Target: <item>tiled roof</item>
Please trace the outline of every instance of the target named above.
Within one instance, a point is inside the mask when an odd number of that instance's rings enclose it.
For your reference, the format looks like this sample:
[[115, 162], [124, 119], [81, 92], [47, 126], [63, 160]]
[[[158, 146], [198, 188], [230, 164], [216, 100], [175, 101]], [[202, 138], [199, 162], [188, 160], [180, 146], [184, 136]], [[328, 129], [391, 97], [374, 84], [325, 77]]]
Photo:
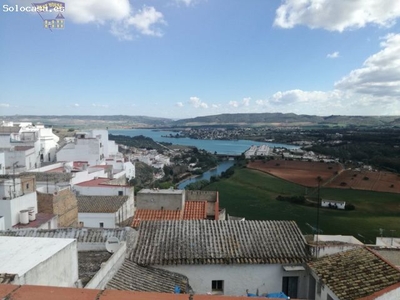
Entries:
[[169, 220], [202, 220], [207, 218], [206, 205], [207, 207], [207, 201], [186, 201], [184, 205], [184, 211], [178, 210], [162, 210], [140, 209], [136, 210], [133, 220], [132, 225], [133, 228], [138, 228], [141, 221], [146, 221]]
[[63, 228], [47, 230], [43, 230], [32, 228], [28, 228], [26, 229], [17, 229], [4, 231], [0, 231], [0, 236], [7, 236], [30, 237], [35, 237], [58, 238], [68, 238], [77, 239], [78, 242], [85, 243], [105, 243], [109, 237], [117, 237], [121, 241], [126, 241], [127, 235], [127, 229], [123, 228], [108, 229], [74, 228]]
[[197, 220], [206, 219], [207, 215], [206, 211], [207, 201], [186, 201], [185, 204], [184, 212], [183, 216], [183, 220]]
[[351, 300], [356, 299], [370, 295], [392, 285], [400, 282], [400, 271], [385, 261], [370, 250], [363, 248], [358, 248], [324, 257], [314, 262], [309, 263], [310, 268], [315, 272], [319, 279], [331, 289], [340, 300]]
[[78, 210], [79, 213], [114, 213], [118, 211], [128, 199], [128, 196], [77, 196]]
[[137, 264], [129, 260], [125, 260], [125, 261], [119, 270], [115, 275], [108, 283], [106, 287], [108, 289], [128, 290], [150, 292], [173, 293], [175, 286], [179, 286], [182, 293], [187, 293], [190, 288], [187, 277], [183, 275], [176, 273], [151, 267], [140, 266]]
[[194, 220], [190, 221], [145, 221], [140, 224], [136, 246], [129, 255], [132, 261], [142, 265], [196, 264], [265, 264], [288, 263], [301, 263], [309, 260], [309, 255], [304, 237], [294, 221], [229, 221]]
[[0, 284], [3, 284], [12, 283], [12, 282], [14, 279], [16, 275], [16, 274], [0, 273]]
[[[1, 284], [0, 287], [0, 299], [19, 300], [68, 300], [72, 299], [77, 300], [148, 300], [247, 300], [249, 297], [241, 296], [237, 297], [231, 296], [205, 295], [174, 294], [127, 291], [112, 290], [110, 289], [104, 290], [58, 287], [43, 286], [21, 285]], [[262, 298], [251, 298], [256, 300]]]
[[181, 210], [161, 210], [141, 209], [137, 209], [134, 216], [132, 224], [132, 227], [135, 228], [139, 227], [141, 221], [165, 220], [180, 220], [181, 218]]

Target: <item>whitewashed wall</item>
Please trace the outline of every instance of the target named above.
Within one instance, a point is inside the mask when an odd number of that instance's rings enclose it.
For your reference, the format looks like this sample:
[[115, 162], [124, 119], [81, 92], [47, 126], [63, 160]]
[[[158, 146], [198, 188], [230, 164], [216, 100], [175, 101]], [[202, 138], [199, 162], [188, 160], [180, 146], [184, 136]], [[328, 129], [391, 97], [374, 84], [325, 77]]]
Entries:
[[75, 284], [79, 277], [78, 272], [78, 267], [77, 244], [76, 240], [71, 240], [71, 243], [59, 251], [49, 258], [43, 261], [18, 278], [17, 282], [14, 284], [20, 284], [41, 285], [48, 286], [71, 287], [75, 287]]
[[224, 295], [242, 296], [246, 296], [246, 288], [251, 293], [256, 293], [257, 288], [260, 294], [278, 292], [282, 292], [282, 278], [285, 276], [293, 277], [298, 275], [298, 298], [307, 298], [308, 278], [307, 271], [285, 272], [281, 264], [272, 264], [246, 265], [242, 265], [185, 265], [163, 266], [155, 266], [157, 267], [182, 274], [188, 276], [190, 284], [196, 294], [206, 294], [211, 292], [211, 288], [212, 280], [224, 280]]
[[80, 195], [93, 196], [118, 196], [120, 191], [121, 191], [123, 196], [129, 196], [133, 194], [133, 187], [125, 186], [83, 186], [75, 185], [74, 188]]
[[116, 214], [114, 213], [78, 213], [78, 221], [84, 223], [84, 227], [96, 228], [100, 228], [100, 222], [104, 223], [104, 228], [116, 228]]
[[0, 200], [0, 215], [4, 215], [4, 224], [6, 230], [10, 229], [14, 225], [19, 224], [19, 214], [21, 210], [24, 210], [30, 207], [34, 207], [36, 214], [37, 212], [37, 199], [36, 192], [31, 193], [12, 199], [4, 200]]

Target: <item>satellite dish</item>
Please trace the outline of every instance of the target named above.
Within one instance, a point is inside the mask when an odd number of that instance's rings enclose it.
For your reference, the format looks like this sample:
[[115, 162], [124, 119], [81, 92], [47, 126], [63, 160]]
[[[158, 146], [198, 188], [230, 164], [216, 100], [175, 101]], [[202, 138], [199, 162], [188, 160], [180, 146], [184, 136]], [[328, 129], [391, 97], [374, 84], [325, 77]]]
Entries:
[[106, 249], [109, 253], [113, 253], [118, 250], [120, 246], [120, 242], [118, 238], [116, 237], [112, 237], [108, 238], [105, 244], [106, 248]]

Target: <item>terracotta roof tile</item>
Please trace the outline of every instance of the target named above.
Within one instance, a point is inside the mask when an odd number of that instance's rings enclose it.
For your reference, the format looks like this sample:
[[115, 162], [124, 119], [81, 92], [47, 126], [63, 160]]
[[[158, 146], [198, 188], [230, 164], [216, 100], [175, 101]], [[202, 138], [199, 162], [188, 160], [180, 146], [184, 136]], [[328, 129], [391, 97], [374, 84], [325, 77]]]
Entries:
[[122, 300], [188, 300], [190, 295], [184, 294], [169, 294], [155, 293], [143, 292], [125, 291], [109, 290], [105, 290], [102, 294], [99, 300], [117, 300], [115, 299]]
[[22, 285], [22, 286], [13, 292], [12, 291], [11, 297], [6, 299], [13, 300], [18, 300], [22, 299], [31, 300], [68, 300], [72, 299], [77, 300], [94, 300], [101, 291], [101, 290], [84, 289], [66, 288], [56, 287], [42, 286], [38, 286]]
[[186, 293], [190, 290], [188, 279], [186, 276], [166, 270], [150, 267], [140, 266], [129, 260], [125, 260], [122, 266], [114, 276], [108, 283], [106, 288], [109, 289], [126, 290], [148, 292], [173, 293], [175, 286], [179, 286], [182, 293]]
[[135, 213], [132, 224], [132, 227], [135, 228], [139, 227], [141, 221], [167, 220], [180, 220], [181, 218], [181, 211], [179, 210], [158, 210], [142, 209], [138, 209]]
[[294, 221], [235, 221], [192, 220], [188, 221], [147, 221], [141, 222], [136, 246], [129, 255], [131, 260], [141, 265], [200, 264], [266, 264], [289, 263], [302, 263], [308, 261], [310, 257], [307, 249], [306, 242], [300, 230]]
[[314, 262], [310, 262], [309, 265], [323, 283], [327, 285], [338, 298], [342, 300], [351, 300], [365, 297], [392, 285], [400, 282], [400, 271], [385, 261], [370, 250], [363, 248], [358, 248], [324, 257]]
[[15, 290], [19, 288], [20, 287], [16, 285], [6, 284], [0, 284], [0, 299], [7, 299], [6, 296]]
[[[23, 286], [6, 284], [4, 285], [0, 284], [0, 297], [10, 300], [68, 300], [72, 299], [77, 300], [147, 300], [190, 300], [190, 294], [179, 294], [147, 292], [124, 291], [107, 289], [108, 290], [100, 290], [76, 288], [68, 288], [44, 286], [21, 285]], [[240, 296], [236, 297], [232, 296], [202, 295], [193, 295], [192, 300], [245, 300], [249, 297]], [[254, 299], [262, 299], [260, 298], [251, 298]]]
[[114, 213], [118, 211], [128, 199], [128, 196], [77, 196], [78, 210], [79, 213]]
[[184, 212], [183, 216], [183, 220], [197, 220], [206, 219], [207, 215], [206, 211], [207, 201], [186, 201], [185, 204]]

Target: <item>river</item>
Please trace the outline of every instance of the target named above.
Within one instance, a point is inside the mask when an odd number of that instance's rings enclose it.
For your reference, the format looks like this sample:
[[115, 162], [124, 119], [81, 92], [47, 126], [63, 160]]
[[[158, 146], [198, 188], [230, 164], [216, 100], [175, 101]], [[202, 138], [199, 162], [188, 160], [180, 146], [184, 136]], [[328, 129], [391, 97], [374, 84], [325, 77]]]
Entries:
[[193, 146], [197, 147], [199, 149], [203, 149], [212, 153], [217, 152], [217, 154], [236, 155], [240, 155], [253, 145], [267, 145], [270, 147], [284, 147], [290, 149], [298, 148], [298, 146], [267, 142], [259, 142], [248, 140], [205, 140], [185, 138], [173, 138], [163, 137], [170, 134], [174, 135], [178, 132], [166, 131], [157, 131], [150, 129], [125, 129], [123, 130], [109, 130], [109, 133], [115, 135], [123, 135], [132, 137], [141, 135], [152, 138], [154, 141], [170, 143], [178, 145]]
[[[197, 147], [199, 149], [203, 149], [211, 153], [231, 155], [240, 155], [253, 145], [267, 145], [270, 147], [283, 147], [289, 149], [299, 148], [297, 147], [299, 146], [267, 142], [259, 142], [248, 140], [204, 140], [185, 138], [172, 138], [164, 137], [171, 134], [174, 135], [178, 132], [166, 131], [161, 131], [149, 129], [126, 129], [122, 130], [109, 130], [109, 133], [115, 135], [123, 135], [132, 137], [141, 135], [152, 138], [155, 142], [164, 142], [178, 145], [193, 146]], [[210, 176], [218, 176], [234, 164], [234, 161], [229, 160], [220, 162], [216, 168], [208, 171], [199, 176], [190, 178], [183, 181], [178, 185], [178, 189], [184, 189], [186, 185], [201, 180], [210, 180]]]

